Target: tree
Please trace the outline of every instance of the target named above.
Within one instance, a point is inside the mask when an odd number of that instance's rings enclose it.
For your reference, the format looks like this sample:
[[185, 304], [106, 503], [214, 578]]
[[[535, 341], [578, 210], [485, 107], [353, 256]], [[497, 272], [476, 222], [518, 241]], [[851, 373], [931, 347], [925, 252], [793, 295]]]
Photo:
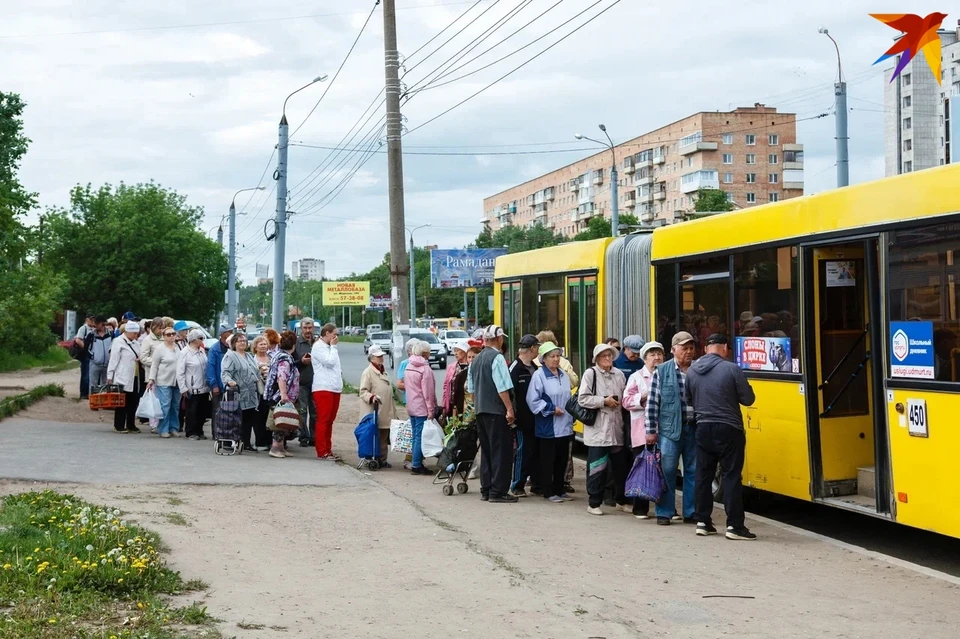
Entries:
[[0, 266], [6, 274], [13, 267], [19, 268], [21, 260], [26, 258], [29, 250], [28, 243], [29, 232], [19, 219], [36, 206], [36, 194], [28, 192], [20, 183], [17, 175], [21, 159], [26, 154], [30, 141], [22, 134], [23, 126], [22, 116], [25, 105], [18, 94], [0, 92]]
[[111, 315], [131, 310], [141, 316], [164, 315], [206, 323], [223, 307], [226, 283], [227, 259], [220, 246], [197, 228], [202, 219], [202, 210], [188, 205], [185, 197], [152, 182], [130, 186], [121, 183], [117, 188], [105, 185], [95, 190], [89, 185], [72, 189], [70, 210], [52, 210], [49, 219], [50, 237], [44, 262], [67, 277], [65, 300], [69, 307]]
[[[590, 219], [587, 225], [587, 228], [574, 236], [573, 241], [579, 241], [600, 239], [612, 236], [611, 221], [601, 216], [597, 216]], [[619, 222], [621, 225], [638, 226], [640, 221], [633, 214], [624, 214], [619, 216]]]
[[702, 188], [697, 191], [695, 206], [695, 212], [724, 212], [733, 210], [733, 203], [728, 200], [724, 191], [716, 189], [706, 189]]
[[478, 248], [494, 248], [507, 247], [509, 253], [514, 253], [561, 244], [568, 241], [565, 237], [542, 225], [534, 225], [528, 228], [510, 225], [502, 227], [492, 232], [489, 227], [485, 227], [478, 237], [474, 244]]

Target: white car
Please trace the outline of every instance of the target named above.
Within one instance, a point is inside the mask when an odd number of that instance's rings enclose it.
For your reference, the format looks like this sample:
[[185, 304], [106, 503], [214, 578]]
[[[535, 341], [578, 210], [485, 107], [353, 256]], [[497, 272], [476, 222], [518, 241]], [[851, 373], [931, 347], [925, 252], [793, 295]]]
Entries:
[[368, 352], [370, 347], [374, 345], [380, 346], [383, 351], [388, 354], [391, 352], [392, 346], [392, 337], [390, 332], [381, 331], [370, 334], [365, 340], [363, 345], [365, 354]]
[[[432, 365], [436, 364], [441, 369], [447, 368], [447, 359], [449, 352], [447, 346], [438, 339], [434, 334], [427, 330], [423, 329], [414, 329], [411, 331], [407, 325], [400, 325], [394, 328], [393, 335], [395, 344], [405, 345], [410, 338], [417, 338], [430, 344], [431, 351], [429, 362]], [[406, 358], [406, 353], [401, 353], [400, 358], [401, 360]]]
[[466, 331], [458, 329], [448, 329], [439, 331], [438, 339], [445, 345], [448, 352], [452, 352], [453, 344], [458, 342], [467, 340], [469, 339], [469, 335]]

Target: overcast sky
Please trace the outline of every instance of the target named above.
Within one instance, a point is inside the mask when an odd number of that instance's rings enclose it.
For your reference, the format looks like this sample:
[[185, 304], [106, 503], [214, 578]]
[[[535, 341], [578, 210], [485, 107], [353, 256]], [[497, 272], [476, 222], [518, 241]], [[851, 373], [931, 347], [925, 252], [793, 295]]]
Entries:
[[[20, 93], [27, 104], [25, 129], [33, 141], [20, 175], [27, 188], [39, 192], [41, 206], [64, 205], [74, 184], [154, 181], [187, 195], [190, 203], [206, 209], [205, 227], [213, 236], [235, 190], [265, 184], [265, 192], [238, 196], [238, 266], [241, 279], [252, 282], [255, 262], [273, 265], [273, 244], [263, 241], [263, 228], [276, 209], [272, 163], [260, 181], [275, 145], [283, 97], [320, 73], [333, 77], [373, 6], [373, 0], [297, 0], [273, 6], [252, 0], [134, 3], [111, 0], [33, 0], [27, 3], [0, 0], [0, 90]], [[416, 233], [417, 245], [463, 246], [478, 235], [484, 197], [590, 154], [572, 134], [594, 135], [603, 121], [617, 143], [696, 112], [762, 103], [806, 117], [832, 111], [836, 58], [832, 43], [816, 29], [826, 25], [840, 44], [848, 86], [852, 183], [883, 177], [883, 67], [870, 65], [889, 47], [896, 32], [867, 15], [883, 8], [924, 14], [947, 7], [908, 1], [884, 8], [874, 1], [738, 2], [659, 3], [624, 0], [543, 55], [457, 109], [404, 137], [404, 151], [466, 155], [407, 155], [404, 161], [407, 225], [433, 224]], [[528, 26], [489, 53], [445, 78], [451, 81], [546, 34], [541, 41], [477, 74], [417, 94], [402, 109], [411, 130], [502, 76], [615, 1], [603, 0], [564, 27], [559, 26], [597, 0], [481, 0], [397, 0], [399, 45], [406, 62], [408, 89], [439, 68], [495, 22], [515, 14], [457, 65], [463, 64], [531, 21]], [[330, 278], [368, 270], [388, 251], [386, 163], [383, 154], [373, 155], [334, 198], [332, 192], [362, 156], [342, 154], [317, 173], [331, 151], [294, 145], [290, 151], [290, 222], [285, 267], [302, 256], [325, 259]], [[330, 147], [340, 142], [383, 87], [382, 11], [377, 9], [335, 84], [316, 84], [291, 99], [287, 111], [294, 142]], [[805, 145], [807, 194], [835, 187], [834, 116], [798, 123], [798, 140]], [[427, 55], [485, 9], [489, 11], [437, 52]], [[474, 155], [470, 152], [564, 151], [533, 155]], [[414, 52], [469, 8], [459, 22], [414, 56]], [[384, 113], [381, 105], [354, 145]], [[328, 93], [312, 115], [304, 120], [328, 85]]]

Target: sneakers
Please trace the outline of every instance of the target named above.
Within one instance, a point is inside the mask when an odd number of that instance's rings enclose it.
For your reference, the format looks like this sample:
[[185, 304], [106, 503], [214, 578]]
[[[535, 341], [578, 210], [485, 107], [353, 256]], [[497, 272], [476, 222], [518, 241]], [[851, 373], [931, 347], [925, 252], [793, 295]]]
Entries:
[[380, 461], [379, 464], [380, 468], [387, 469], [393, 468], [391, 464], [384, 460], [385, 461]]
[[562, 493], [558, 496], [564, 501], [572, 501], [573, 497], [565, 493]]
[[411, 470], [412, 468], [412, 462], [407, 461], [403, 461], [403, 468], [406, 470]]
[[435, 474], [424, 466], [422, 466], [418, 468], [411, 468], [410, 473], [412, 475], [431, 475]]
[[757, 536], [744, 526], [738, 527], [728, 526], [725, 535], [727, 539], [734, 540], [755, 540]]
[[280, 451], [270, 450], [268, 454], [270, 457], [277, 458], [286, 458], [287, 455]]
[[602, 510], [598, 507], [592, 507], [588, 506], [586, 510], [589, 514], [598, 516], [602, 516], [604, 514]]
[[671, 523], [671, 519], [667, 517], [659, 517], [658, 515], [657, 520], [657, 525], [662, 526], [669, 526]]
[[491, 495], [489, 498], [489, 503], [515, 503], [520, 500], [516, 497], [507, 493], [506, 495], [496, 496]]
[[633, 506], [630, 504], [615, 504], [615, 510], [621, 512], [632, 512]]
[[676, 514], [671, 517], [672, 522], [673, 521], [682, 521], [682, 516], [678, 514]]
[[167, 432], [160, 434], [160, 438], [171, 438], [171, 434]]
[[682, 522], [685, 524], [696, 524], [697, 520], [693, 517], [683, 517]]
[[519, 490], [512, 490], [510, 491], [510, 495], [511, 495], [518, 498], [527, 498], [529, 494], [522, 489]]
[[487, 494], [481, 494], [481, 498], [479, 499], [483, 502], [485, 502], [489, 501], [489, 495]]
[[564, 503], [565, 500], [561, 497], [557, 495], [555, 495], [548, 498], [548, 500], [552, 503]]
[[133, 428], [128, 428], [127, 431], [129, 433], [138, 434], [142, 433], [140, 429], [136, 427], [131, 427]]
[[576, 492], [572, 485], [568, 484], [564, 484], [564, 492], [567, 493], [574, 493]]
[[186, 438], [189, 440], [196, 441], [200, 440], [200, 437], [196, 435], [191, 435]]
[[717, 529], [710, 523], [698, 522], [696, 528], [696, 535], [701, 536], [708, 536], [717, 534]]
[[649, 514], [645, 513], [636, 514], [635, 512], [634, 516], [639, 520], [646, 520], [650, 519], [650, 518]]

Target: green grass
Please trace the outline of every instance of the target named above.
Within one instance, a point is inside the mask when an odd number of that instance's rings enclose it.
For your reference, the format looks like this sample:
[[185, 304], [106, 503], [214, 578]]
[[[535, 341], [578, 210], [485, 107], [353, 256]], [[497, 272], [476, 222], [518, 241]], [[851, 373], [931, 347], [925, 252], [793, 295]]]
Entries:
[[170, 523], [174, 525], [181, 526], [190, 526], [190, 525], [186, 518], [180, 513], [173, 512], [171, 513], [166, 513], [164, 516], [166, 520]]
[[63, 397], [64, 393], [63, 385], [57, 384], [47, 384], [36, 387], [25, 393], [11, 396], [0, 400], [0, 420], [11, 416], [35, 403], [44, 397], [50, 396]]
[[347, 343], [361, 343], [361, 344], [365, 341], [366, 337], [362, 335], [339, 335], [339, 341]]
[[46, 491], [6, 496], [0, 505], [0, 636], [28, 639], [96, 639], [147, 637], [159, 639], [219, 637], [213, 619], [199, 602], [180, 608], [171, 606], [165, 597], [192, 591], [203, 582], [184, 582], [179, 573], [168, 568], [160, 552], [161, 543], [156, 534], [127, 522], [120, 510], [93, 505], [66, 494]]
[[[64, 367], [68, 368], [76, 364], [67, 365], [75, 361], [64, 348], [54, 345], [38, 354], [17, 354], [0, 350], [0, 372], [11, 372], [25, 370], [38, 367]], [[55, 371], [43, 371], [47, 372], [57, 372]]]
[[348, 394], [359, 395], [359, 389], [351, 384], [345, 380], [343, 380], [342, 394]]

